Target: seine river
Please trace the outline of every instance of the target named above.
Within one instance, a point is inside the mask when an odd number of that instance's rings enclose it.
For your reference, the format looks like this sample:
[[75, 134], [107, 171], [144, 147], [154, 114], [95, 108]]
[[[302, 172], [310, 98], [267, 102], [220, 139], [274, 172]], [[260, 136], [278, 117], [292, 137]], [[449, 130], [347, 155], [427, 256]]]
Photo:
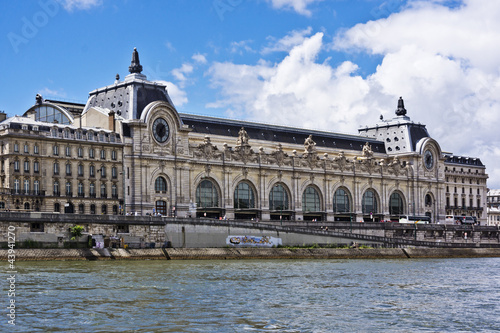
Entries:
[[[479, 258], [475, 259], [379, 260], [285, 260], [187, 261], [146, 260], [134, 261], [84, 261], [16, 262], [16, 327], [7, 325], [7, 311], [5, 306], [0, 331], [37, 332], [313, 332], [488, 332], [500, 330], [500, 258]], [[3, 305], [8, 305], [7, 291], [8, 283], [3, 279]]]

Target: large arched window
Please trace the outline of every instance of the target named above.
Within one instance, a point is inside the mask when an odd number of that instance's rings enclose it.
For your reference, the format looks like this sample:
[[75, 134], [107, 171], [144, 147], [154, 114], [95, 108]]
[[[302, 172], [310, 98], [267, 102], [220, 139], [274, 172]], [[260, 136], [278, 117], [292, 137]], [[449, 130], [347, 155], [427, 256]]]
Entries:
[[317, 212], [321, 211], [321, 207], [320, 196], [317, 190], [312, 186], [308, 186], [303, 193], [302, 202], [302, 210], [305, 212]]
[[212, 181], [208, 180], [204, 180], [196, 187], [196, 199], [197, 207], [201, 208], [210, 207], [219, 207], [218, 198], [218, 192], [216, 187]]
[[362, 203], [362, 210], [363, 214], [374, 214], [378, 212], [377, 207], [377, 200], [375, 192], [372, 190], [368, 190], [363, 194]]
[[255, 208], [255, 195], [250, 185], [244, 182], [239, 183], [234, 192], [234, 209], [242, 209]]
[[283, 185], [279, 184], [277, 184], [273, 186], [269, 195], [269, 209], [272, 211], [279, 211], [288, 210], [289, 208], [289, 203], [288, 194]]
[[391, 194], [389, 204], [389, 211], [390, 215], [400, 215], [404, 214], [404, 208], [403, 201], [400, 194], [396, 192], [395, 192]]
[[350, 212], [350, 200], [348, 194], [345, 189], [339, 188], [335, 193], [333, 199], [333, 211], [336, 213], [345, 213]]
[[36, 106], [34, 110], [36, 113], [34, 118], [38, 121], [52, 123], [56, 122], [60, 124], [71, 124], [73, 121], [72, 116], [67, 112], [50, 105], [45, 105]]
[[166, 193], [167, 191], [167, 183], [164, 177], [160, 176], [161, 177], [157, 177], [155, 183], [155, 192], [158, 193]]

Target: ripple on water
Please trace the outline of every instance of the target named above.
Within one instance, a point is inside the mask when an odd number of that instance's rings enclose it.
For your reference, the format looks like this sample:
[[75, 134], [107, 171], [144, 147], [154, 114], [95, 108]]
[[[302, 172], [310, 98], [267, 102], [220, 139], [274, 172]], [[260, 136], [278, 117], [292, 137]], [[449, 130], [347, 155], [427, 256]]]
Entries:
[[500, 258], [479, 259], [405, 260], [262, 260], [236, 261], [145, 261], [19, 262], [16, 302], [18, 306], [18, 332], [33, 331], [123, 332], [127, 331], [148, 332], [233, 332], [237, 331], [278, 332], [391, 331], [397, 332], [428, 331], [432, 332], [479, 331], [492, 331], [500, 326], [498, 317], [500, 293]]

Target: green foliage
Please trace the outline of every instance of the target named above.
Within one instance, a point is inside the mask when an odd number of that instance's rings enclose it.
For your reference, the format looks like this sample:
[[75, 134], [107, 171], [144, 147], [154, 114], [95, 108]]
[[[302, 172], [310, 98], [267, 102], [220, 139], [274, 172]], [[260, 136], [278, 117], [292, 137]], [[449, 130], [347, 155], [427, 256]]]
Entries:
[[42, 244], [38, 242], [31, 239], [27, 239], [23, 241], [21, 247], [24, 248], [43, 248]]
[[71, 236], [71, 240], [75, 240], [82, 236], [83, 230], [84, 232], [84, 228], [83, 226], [75, 225], [74, 227], [70, 228]]

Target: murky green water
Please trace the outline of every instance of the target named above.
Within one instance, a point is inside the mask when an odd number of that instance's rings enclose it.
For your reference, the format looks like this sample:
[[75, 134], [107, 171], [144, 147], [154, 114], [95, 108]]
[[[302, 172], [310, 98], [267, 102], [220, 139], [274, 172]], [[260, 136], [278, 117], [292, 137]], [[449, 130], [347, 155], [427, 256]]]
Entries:
[[402, 260], [255, 260], [231, 261], [110, 261], [16, 262], [16, 327], [10, 327], [7, 322], [8, 282], [4, 279], [1, 301], [4, 307], [0, 329], [22, 332], [129, 332], [323, 332], [369, 332], [378, 331], [411, 332], [421, 331], [436, 332], [480, 331], [489, 332], [500, 329], [500, 258], [476, 259]]

